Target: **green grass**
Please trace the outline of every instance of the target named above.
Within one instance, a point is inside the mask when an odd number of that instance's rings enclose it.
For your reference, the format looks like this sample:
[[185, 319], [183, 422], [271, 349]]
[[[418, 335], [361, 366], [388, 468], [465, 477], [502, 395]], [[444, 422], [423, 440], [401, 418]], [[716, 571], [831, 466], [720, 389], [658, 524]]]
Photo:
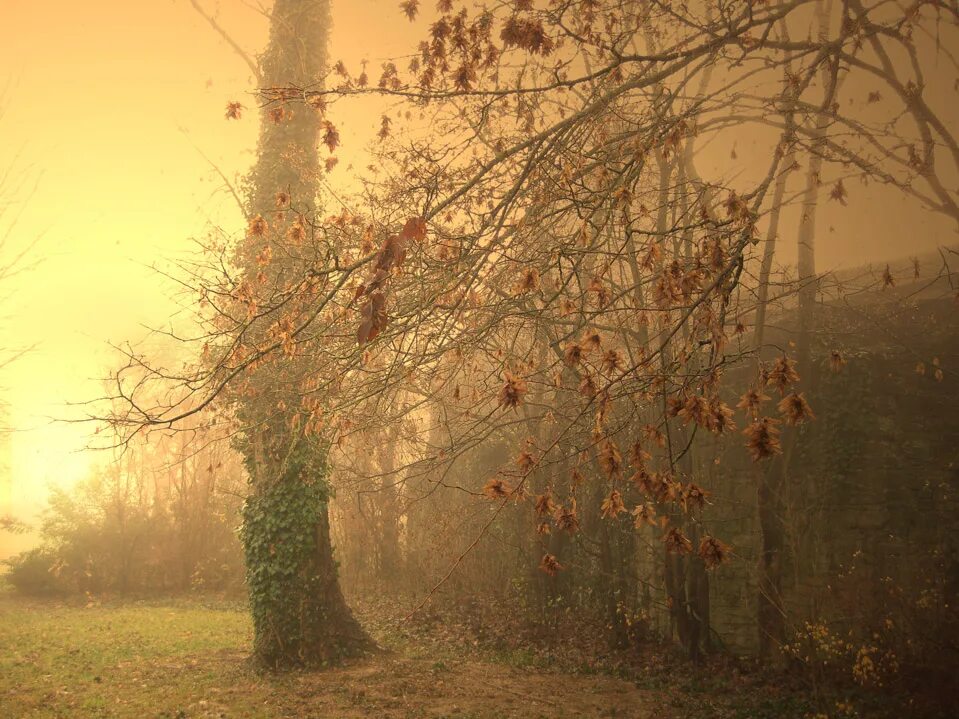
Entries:
[[[273, 690], [243, 661], [253, 632], [248, 615], [242, 607], [212, 608], [189, 602], [163, 603], [145, 602], [87, 607], [46, 602], [36, 603], [5, 597], [0, 600], [0, 717], [147, 716], [270, 716], [263, 708]], [[219, 708], [229, 698], [229, 714]]]
[[[389, 650], [343, 667], [313, 672], [292, 672], [276, 675], [256, 671], [247, 660], [253, 632], [245, 606], [182, 600], [91, 605], [29, 601], [0, 592], [0, 719], [93, 717], [184, 719], [206, 718], [413, 719], [443, 717], [467, 718], [649, 716], [644, 705], [651, 697], [620, 680], [559, 674], [534, 668], [524, 652], [494, 659], [479, 657], [476, 652], [455, 653], [455, 642], [403, 641], [399, 634], [374, 633]], [[609, 713], [619, 704], [636, 712]]]
[[483, 652], [456, 637], [454, 629], [440, 625], [437, 636], [409, 637], [372, 615], [364, 619], [386, 651], [344, 667], [314, 672], [293, 672], [276, 675], [256, 671], [247, 659], [253, 630], [245, 604], [181, 599], [87, 605], [21, 599], [0, 590], [0, 719], [38, 718], [233, 719], [259, 718], [380, 719], [531, 717], [608, 717], [649, 719], [721, 717], [725, 719], [805, 717], [811, 707], [795, 694], [745, 688], [733, 691], [722, 677], [655, 672], [625, 680], [586, 664], [579, 670], [559, 667], [527, 648]]

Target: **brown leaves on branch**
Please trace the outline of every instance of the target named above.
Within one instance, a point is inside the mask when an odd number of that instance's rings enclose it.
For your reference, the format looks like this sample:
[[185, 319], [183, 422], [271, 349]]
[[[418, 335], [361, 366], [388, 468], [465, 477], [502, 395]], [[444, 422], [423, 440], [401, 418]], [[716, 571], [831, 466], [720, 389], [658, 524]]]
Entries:
[[382, 65], [382, 73], [378, 81], [378, 87], [382, 89], [390, 88], [395, 90], [399, 89], [402, 85], [398, 75], [398, 70], [393, 62], [387, 62]]
[[388, 320], [385, 307], [385, 295], [381, 291], [366, 292], [368, 298], [361, 309], [361, 322], [357, 332], [357, 340], [360, 345], [373, 340], [387, 324]]
[[752, 222], [753, 218], [748, 206], [744, 199], [735, 192], [731, 190], [723, 204], [726, 211], [727, 217], [735, 221], [745, 224]]
[[622, 457], [620, 452], [615, 443], [608, 439], [603, 442], [599, 452], [599, 464], [605, 474], [611, 479], [621, 478], [622, 474]]
[[424, 218], [420, 217], [416, 217], [408, 219], [400, 235], [409, 241], [422, 242], [426, 236], [426, 222]]
[[657, 427], [650, 424], [645, 424], [642, 429], [642, 434], [643, 438], [654, 443], [661, 448], [665, 447], [666, 443], [666, 438], [664, 433]]
[[400, 4], [400, 8], [410, 21], [415, 20], [418, 12], [419, 0], [405, 0]]
[[673, 554], [688, 554], [692, 552], [693, 547], [692, 543], [689, 539], [679, 528], [673, 527], [668, 530], [664, 535], [663, 539], [667, 552]]
[[567, 345], [564, 351], [564, 363], [569, 367], [574, 367], [581, 363], [584, 355], [582, 347], [577, 343], [574, 342]]
[[847, 203], [846, 198], [848, 197], [848, 193], [844, 186], [843, 182], [840, 178], [835, 184], [830, 192], [830, 199], [837, 201], [842, 205], [846, 207]]
[[507, 484], [500, 478], [494, 477], [487, 481], [483, 488], [483, 494], [491, 499], [505, 499], [513, 494], [514, 489]]
[[602, 364], [604, 370], [607, 374], [612, 375], [623, 370], [625, 365], [623, 356], [621, 352], [615, 349], [609, 349], [604, 352]]
[[622, 495], [619, 491], [614, 489], [603, 501], [601, 507], [601, 513], [604, 518], [614, 518], [618, 515], [626, 510]]
[[295, 245], [303, 242], [306, 238], [306, 229], [301, 218], [297, 217], [287, 230], [286, 236], [289, 241]]
[[722, 434], [727, 431], [732, 431], [736, 429], [736, 424], [733, 418], [734, 412], [728, 405], [720, 401], [715, 401], [711, 407], [711, 413], [706, 426], [712, 432], [716, 434]]
[[701, 425], [705, 425], [709, 410], [709, 406], [707, 401], [702, 395], [696, 394], [691, 394], [683, 402], [682, 398], [671, 398], [670, 413], [681, 418], [684, 424], [688, 425], [692, 421]]
[[679, 396], [669, 397], [667, 411], [668, 416], [679, 417], [687, 426], [691, 421], [715, 434], [721, 434], [737, 427], [733, 418], [733, 410], [716, 397], [707, 398], [699, 394], [691, 394], [685, 397]]
[[500, 36], [505, 48], [515, 47], [525, 50], [531, 54], [545, 56], [551, 53], [555, 45], [552, 39], [548, 37], [541, 21], [513, 15], [505, 21]]
[[580, 382], [579, 389], [580, 394], [590, 399], [594, 398], [598, 393], [598, 388], [592, 376], [587, 374]]
[[762, 403], [769, 400], [769, 396], [754, 388], [749, 388], [742, 396], [736, 408], [742, 409], [749, 417], [755, 418], [759, 415]]
[[635, 507], [631, 512], [634, 522], [634, 527], [637, 529], [647, 526], [656, 526], [657, 522], [655, 509], [652, 503], [646, 502]]
[[326, 100], [322, 95], [314, 94], [307, 99], [307, 103], [318, 113], [321, 115], [325, 114], [327, 107]]
[[778, 409], [786, 423], [795, 426], [815, 418], [813, 411], [805, 398], [804, 394], [793, 392], [783, 398], [778, 405]]
[[361, 322], [357, 332], [357, 342], [361, 345], [373, 340], [385, 327], [388, 320], [385, 309], [386, 300], [384, 290], [393, 270], [401, 265], [405, 259], [407, 247], [411, 241], [421, 242], [425, 237], [426, 224], [424, 219], [417, 217], [408, 220], [399, 234], [389, 236], [383, 244], [376, 258], [373, 274], [369, 282], [357, 289], [354, 299], [368, 298], [361, 308]]
[[263, 267], [267, 266], [272, 261], [272, 247], [268, 245], [265, 245], [256, 256], [256, 262], [258, 266]]
[[579, 526], [576, 502], [573, 498], [568, 509], [561, 505], [557, 507], [554, 513], [554, 522], [559, 529], [571, 534], [577, 533]]
[[337, 129], [333, 123], [328, 120], [324, 120], [322, 128], [322, 141], [327, 147], [330, 153], [334, 152], [340, 141], [340, 137]]
[[746, 447], [755, 462], [783, 452], [779, 438], [780, 433], [776, 425], [778, 421], [772, 418], [764, 417], [751, 423], [743, 432], [747, 439]]
[[540, 287], [540, 276], [537, 268], [528, 268], [521, 276], [514, 288], [514, 294], [518, 296], [534, 292]]
[[243, 110], [246, 108], [240, 103], [235, 101], [227, 102], [225, 117], [226, 119], [237, 120], [241, 119]]
[[600, 334], [594, 330], [586, 331], [583, 336], [582, 343], [585, 349], [589, 351], [599, 351], [602, 346], [602, 338]]
[[630, 463], [636, 471], [640, 471], [644, 470], [647, 462], [651, 459], [651, 455], [643, 449], [642, 444], [637, 440], [631, 445], [629, 455]]
[[386, 140], [390, 135], [391, 131], [391, 127], [392, 121], [388, 116], [384, 115], [381, 118], [381, 125], [377, 135], [380, 140]]
[[680, 490], [680, 503], [686, 513], [692, 508], [702, 509], [706, 505], [707, 492], [694, 483], [688, 483]]
[[552, 500], [552, 496], [550, 490], [545, 493], [537, 496], [535, 501], [534, 508], [535, 511], [538, 516], [551, 516], [556, 509], [556, 506]]
[[516, 465], [523, 474], [529, 474], [536, 465], [536, 460], [533, 454], [531, 446], [529, 446], [521, 452], [516, 461]]
[[508, 371], [504, 371], [503, 376], [504, 383], [500, 391], [498, 399], [499, 406], [508, 409], [517, 409], [527, 391], [527, 383], [521, 378], [515, 377]]
[[608, 288], [600, 276], [595, 276], [592, 279], [586, 291], [595, 297], [596, 304], [599, 309], [605, 308], [610, 303], [610, 293]]
[[477, 78], [476, 72], [473, 65], [464, 62], [458, 67], [453, 76], [454, 80], [454, 84], [457, 89], [465, 92], [471, 90]]
[[555, 576], [563, 568], [554, 555], [547, 553], [545, 553], [539, 565], [540, 569], [550, 576]]
[[703, 538], [698, 549], [698, 555], [704, 563], [707, 570], [711, 570], [728, 561], [728, 556], [731, 548], [721, 541], [712, 536], [706, 535]]
[[266, 220], [259, 214], [255, 214], [250, 220], [248, 226], [248, 236], [255, 237], [261, 237], [266, 234], [268, 227]]
[[768, 373], [766, 384], [775, 387], [783, 396], [789, 387], [799, 381], [800, 377], [795, 368], [797, 362], [783, 355], [775, 363]]

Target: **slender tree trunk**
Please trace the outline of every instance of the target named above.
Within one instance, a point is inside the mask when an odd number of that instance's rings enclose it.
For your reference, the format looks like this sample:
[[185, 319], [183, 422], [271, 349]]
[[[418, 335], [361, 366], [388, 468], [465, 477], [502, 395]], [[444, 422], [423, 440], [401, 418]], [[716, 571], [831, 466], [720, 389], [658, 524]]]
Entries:
[[[782, 472], [777, 462], [772, 462], [768, 467], [757, 466], [757, 506], [761, 535], [758, 590], [757, 619], [760, 655], [766, 657], [776, 653], [785, 636], [784, 611], [781, 599], [781, 553], [785, 539], [780, 502]], [[759, 366], [763, 358], [769, 283], [778, 235], [780, 217], [789, 175], [795, 160], [795, 154], [791, 149], [784, 158], [784, 168], [776, 179], [769, 224], [760, 271], [755, 328], [756, 353], [752, 373], [753, 377], [759, 377]]]
[[[783, 565], [786, 540], [784, 494], [790, 463], [798, 440], [799, 428], [788, 428], [784, 436], [783, 455], [772, 462], [760, 480], [757, 499], [762, 536], [759, 571], [758, 624], [761, 656], [776, 656], [785, 640], [786, 628], [786, 612], [783, 600]], [[823, 58], [821, 74], [824, 95], [821, 107], [816, 117], [801, 206], [801, 214], [797, 238], [799, 326], [796, 357], [799, 372], [802, 377], [800, 388], [807, 389], [811, 366], [811, 335], [817, 291], [815, 256], [815, 230], [825, 139], [838, 89], [838, 66], [833, 58]], [[832, 1], [819, 0], [817, 6], [818, 41], [824, 44], [828, 38]], [[761, 308], [765, 314], [765, 296]]]
[[378, 579], [393, 582], [399, 577], [401, 569], [400, 540], [400, 529], [401, 517], [396, 454], [399, 437], [397, 432], [385, 432], [384, 444], [380, 453], [380, 486], [375, 496], [376, 511], [378, 523], [379, 556]]

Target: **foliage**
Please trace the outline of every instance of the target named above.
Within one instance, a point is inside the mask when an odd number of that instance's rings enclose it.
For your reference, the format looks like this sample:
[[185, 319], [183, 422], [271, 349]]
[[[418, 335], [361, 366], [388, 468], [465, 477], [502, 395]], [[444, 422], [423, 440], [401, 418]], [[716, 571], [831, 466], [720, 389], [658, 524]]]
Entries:
[[851, 712], [857, 706], [866, 711], [882, 703], [908, 702], [908, 710], [912, 716], [944, 717], [950, 715], [959, 700], [959, 688], [954, 680], [954, 668], [959, 661], [959, 610], [953, 605], [956, 566], [949, 567], [950, 560], [938, 546], [926, 557], [915, 559], [921, 565], [911, 586], [904, 586], [888, 576], [877, 577], [870, 568], [868, 558], [859, 553], [827, 587], [822, 598], [826, 618], [797, 627], [784, 651], [802, 673], [820, 704], [828, 706], [841, 696]]
[[[414, 614], [450, 581], [466, 592], [475, 572], [487, 582], [527, 588], [543, 617], [556, 604], [602, 610], [614, 645], [639, 642], [634, 617], [677, 639], [697, 662], [716, 642], [710, 602], [736, 559], [736, 601], [756, 610], [761, 652], [777, 652], [785, 629], [784, 577], [810, 512], [792, 500], [818, 416], [832, 422], [828, 395], [813, 392], [826, 357], [837, 376], [852, 369], [837, 348], [817, 346], [815, 306], [898, 289], [894, 267], [848, 280], [815, 270], [816, 204], [855, 205], [850, 177], [874, 182], [950, 219], [959, 219], [955, 193], [942, 182], [959, 160], [955, 139], [925, 82], [943, 44], [922, 39], [954, 34], [954, 10], [943, 3], [788, 2], [600, 3], [590, 0], [503, 3], [492, 7], [442, 0], [406, 69], [385, 61], [378, 83], [337, 63], [323, 82], [268, 80], [262, 89], [264, 140], [311, 132], [300, 163], [272, 163], [256, 174], [257, 201], [246, 227], [208, 253], [184, 281], [198, 296], [203, 361], [187, 379], [131, 354], [115, 382], [130, 407], [110, 419], [135, 431], [178, 424], [198, 405], [227, 407], [242, 433], [275, 437], [280, 459], [303, 437], [330, 448], [331, 481], [355, 491], [357, 511], [341, 510], [341, 537], [355, 542], [361, 527], [374, 526], [378, 545], [368, 570], [415, 566], [429, 583]], [[373, 93], [395, 104], [395, 117], [382, 117], [375, 162], [355, 196], [328, 195], [338, 210], [324, 215], [323, 200], [303, 180], [321, 175], [316, 145], [321, 136], [331, 163], [341, 143], [333, 103]], [[298, 500], [285, 459], [250, 468], [256, 495]], [[797, 267], [776, 266], [781, 212], [798, 213]], [[755, 506], [758, 522], [733, 539], [720, 526], [735, 511], [747, 517]], [[954, 276], [944, 259], [930, 292], [955, 295]], [[744, 131], [757, 143], [750, 162], [729, 151]], [[166, 399], [143, 413], [137, 398], [158, 385]], [[797, 306], [799, 322], [788, 334], [772, 329]], [[805, 190], [796, 196], [788, 184], [796, 167], [805, 171]], [[882, 86], [865, 99], [849, 91], [863, 82]], [[306, 557], [282, 555], [284, 578]], [[268, 501], [258, 523], [274, 511], [285, 517], [291, 510]], [[722, 150], [722, 161], [703, 161], [707, 146]], [[406, 2], [402, 12], [418, 19], [419, 3]], [[256, 572], [270, 544], [258, 544]], [[751, 497], [733, 496], [746, 483]], [[935, 380], [949, 377], [936, 363]]]
[[317, 449], [308, 442], [301, 442], [287, 460], [285, 471], [276, 480], [258, 488], [245, 501], [241, 533], [246, 559], [246, 576], [256, 636], [255, 654], [267, 664], [274, 665], [307, 660], [314, 648], [310, 644], [319, 635], [326, 635], [318, 624], [338, 621], [339, 617], [326, 616], [322, 611], [312, 611], [329, 578], [316, 572], [317, 542], [317, 526], [329, 500], [329, 490], [326, 480], [328, 470]]
[[62, 593], [65, 589], [54, 572], [56, 559], [51, 551], [40, 548], [33, 548], [5, 561], [8, 568], [4, 577], [9, 584], [20, 593], [27, 595], [41, 596]]
[[[42, 545], [7, 560], [7, 578], [14, 587], [25, 594], [136, 594], [191, 591], [238, 591], [242, 589], [242, 555], [236, 534], [240, 500], [235, 490], [239, 478], [229, 456], [212, 447], [197, 452], [169, 440], [156, 446], [140, 445], [129, 448], [127, 456], [69, 489], [53, 489], [38, 532]], [[186, 452], [177, 462], [167, 451], [175, 449]], [[171, 468], [162, 465], [169, 460], [176, 462]]]

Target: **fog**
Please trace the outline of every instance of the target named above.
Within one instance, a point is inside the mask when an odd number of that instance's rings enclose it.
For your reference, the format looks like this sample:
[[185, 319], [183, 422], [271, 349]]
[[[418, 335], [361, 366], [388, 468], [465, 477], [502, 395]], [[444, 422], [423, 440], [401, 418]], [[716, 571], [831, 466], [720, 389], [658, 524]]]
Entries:
[[946, 716], [959, 696], [959, 546], [956, 535], [959, 204], [957, 13], [954, 3], [524, 0], [495, 4], [315, 0], [50, 3], [4, 0], [0, 50], [0, 668], [0, 714], [20, 716], [397, 716]]

